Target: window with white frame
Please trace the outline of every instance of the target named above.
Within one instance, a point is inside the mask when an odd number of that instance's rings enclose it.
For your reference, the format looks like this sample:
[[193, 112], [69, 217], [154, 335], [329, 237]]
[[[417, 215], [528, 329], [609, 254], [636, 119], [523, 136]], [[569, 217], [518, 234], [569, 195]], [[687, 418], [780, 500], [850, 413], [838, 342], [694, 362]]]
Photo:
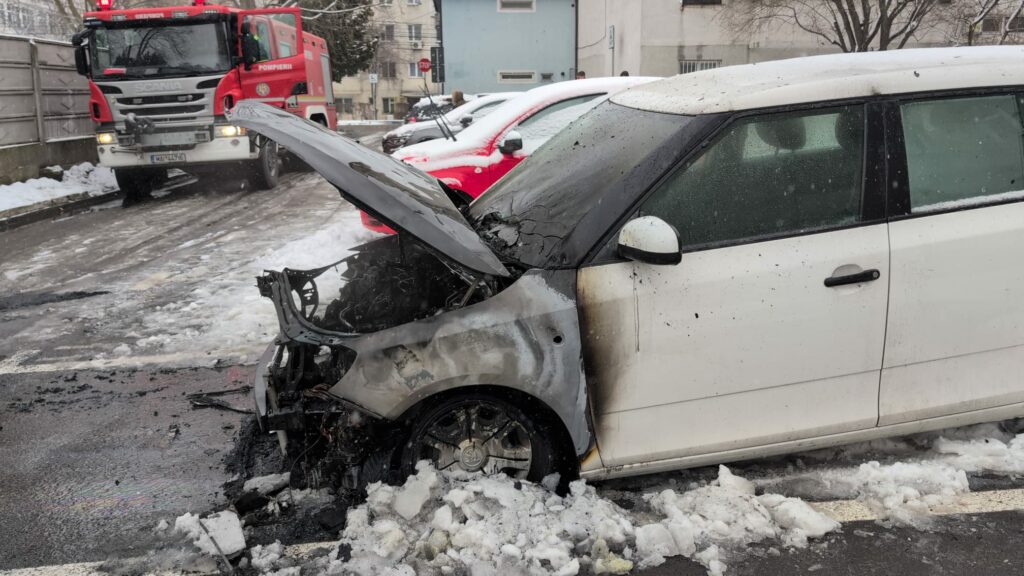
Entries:
[[409, 78], [421, 78], [425, 75], [419, 68], [418, 62], [408, 62], [409, 74]]
[[391, 61], [381, 63], [380, 68], [380, 76], [383, 78], [392, 79], [397, 77], [396, 66], [395, 62]]
[[382, 110], [384, 114], [393, 114], [395, 111], [395, 97], [383, 97], [382, 100]]
[[536, 83], [536, 71], [519, 71], [499, 71], [497, 74], [497, 81], [500, 83]]
[[395, 24], [385, 24], [382, 29], [381, 40], [384, 41], [394, 41], [395, 37]]
[[410, 41], [422, 41], [422, 24], [408, 24], [407, 27], [408, 33], [408, 37]]
[[497, 10], [500, 12], [534, 12], [536, 9], [536, 4], [535, 0], [497, 0]]
[[713, 69], [721, 66], [721, 60], [680, 60], [680, 73], [684, 74]]

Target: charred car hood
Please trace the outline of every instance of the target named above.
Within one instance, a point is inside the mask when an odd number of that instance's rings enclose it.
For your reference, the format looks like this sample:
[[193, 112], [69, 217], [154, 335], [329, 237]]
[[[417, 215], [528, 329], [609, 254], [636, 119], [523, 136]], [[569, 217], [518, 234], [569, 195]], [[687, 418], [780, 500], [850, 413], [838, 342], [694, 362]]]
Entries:
[[280, 109], [259, 102], [243, 101], [227, 116], [230, 122], [260, 134], [278, 143], [303, 160], [338, 189], [344, 198], [395, 229], [416, 238], [428, 247], [467, 268], [485, 274], [508, 276], [509, 272], [473, 229], [448, 197], [436, 179], [397, 160], [372, 150], [332, 131]]

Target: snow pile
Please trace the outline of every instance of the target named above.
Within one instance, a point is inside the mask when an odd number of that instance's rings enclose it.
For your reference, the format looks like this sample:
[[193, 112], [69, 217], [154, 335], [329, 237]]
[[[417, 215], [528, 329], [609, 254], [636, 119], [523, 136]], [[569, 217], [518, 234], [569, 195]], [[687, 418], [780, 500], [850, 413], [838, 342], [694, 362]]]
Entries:
[[1024, 474], [1024, 433], [1006, 441], [997, 437], [986, 437], [959, 439], [942, 436], [934, 443], [933, 450], [942, 455], [944, 461], [961, 470], [968, 472], [988, 472], [1002, 474]]
[[[1024, 435], [1014, 436], [1003, 431], [995, 424], [981, 424], [903, 438], [856, 444], [833, 450], [813, 452], [802, 456], [808, 459], [822, 458], [824, 467], [755, 481], [759, 487], [817, 500], [854, 499], [861, 501], [882, 520], [911, 526], [926, 527], [932, 521], [927, 515], [931, 509], [954, 503], [957, 496], [970, 492], [967, 474], [973, 473], [1024, 474]], [[850, 466], [836, 466], [836, 460], [863, 460], [868, 454], [877, 458]]]
[[290, 473], [287, 472], [279, 474], [274, 474], [252, 478], [246, 481], [243, 486], [243, 492], [254, 492], [265, 495], [276, 493], [288, 485], [290, 481]]
[[645, 496], [658, 520], [635, 528], [633, 517], [580, 480], [570, 484], [570, 492], [563, 498], [536, 484], [506, 478], [459, 474], [440, 474], [423, 461], [402, 487], [371, 485], [366, 504], [350, 510], [340, 544], [351, 548], [351, 557], [345, 561], [336, 550], [328, 572], [363, 575], [464, 573], [483, 574], [536, 574], [569, 576], [588, 571], [597, 574], [624, 574], [637, 567], [657, 566], [668, 556], [683, 555], [702, 563], [713, 574], [721, 574], [726, 567], [722, 559], [732, 549], [775, 537], [788, 546], [806, 546], [808, 538], [817, 538], [840, 526], [799, 500], [776, 495], [754, 496], [754, 485], [721, 467], [718, 482], [680, 495], [671, 490]]
[[246, 548], [244, 536], [240, 520], [234, 512], [228, 511], [223, 511], [205, 518], [188, 513], [178, 517], [175, 521], [174, 527], [176, 532], [183, 534], [192, 539], [194, 543], [200, 550], [209, 555], [214, 556], [224, 555], [230, 557], [242, 551]]
[[301, 571], [301, 567], [293, 565], [296, 563], [284, 555], [284, 547], [279, 541], [265, 546], [258, 545], [253, 547], [250, 551], [251, 557], [251, 566], [262, 574], [268, 576], [299, 576]]
[[780, 539], [786, 546], [805, 547], [809, 538], [819, 538], [840, 527], [838, 522], [819, 513], [801, 500], [774, 494], [755, 496], [755, 486], [750, 482], [734, 475], [724, 466], [720, 466], [717, 483], [685, 492], [681, 495], [670, 489], [644, 497], [655, 511], [666, 516], [662, 521], [639, 527], [636, 532], [636, 546], [640, 569], [662, 564], [666, 557], [680, 555], [693, 558], [708, 568], [710, 574], [721, 574], [727, 569], [722, 559], [722, 549], [737, 549], [768, 539]]
[[85, 162], [74, 166], [63, 172], [61, 181], [45, 178], [32, 179], [22, 182], [0, 186], [0, 212], [76, 194], [84, 194], [94, 196], [113, 191], [118, 189], [113, 173], [109, 168]]

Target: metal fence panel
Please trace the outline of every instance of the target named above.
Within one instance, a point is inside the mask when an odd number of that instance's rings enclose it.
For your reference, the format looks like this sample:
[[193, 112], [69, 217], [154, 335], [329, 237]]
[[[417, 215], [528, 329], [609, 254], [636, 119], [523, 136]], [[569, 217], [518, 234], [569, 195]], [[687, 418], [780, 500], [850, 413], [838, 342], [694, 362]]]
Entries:
[[23, 144], [62, 139], [91, 137], [94, 129], [88, 110], [89, 89], [86, 79], [78, 75], [75, 69], [73, 47], [67, 43], [41, 40], [12, 36], [0, 36], [0, 146]]

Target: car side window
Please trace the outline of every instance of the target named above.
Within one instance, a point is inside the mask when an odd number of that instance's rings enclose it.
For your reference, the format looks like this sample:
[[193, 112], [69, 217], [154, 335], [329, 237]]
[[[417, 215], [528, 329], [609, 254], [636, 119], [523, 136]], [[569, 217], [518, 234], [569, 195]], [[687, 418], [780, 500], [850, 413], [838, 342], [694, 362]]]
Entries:
[[519, 123], [515, 130], [519, 132], [523, 140], [523, 149], [528, 154], [532, 154], [549, 139], [594, 106], [603, 98], [606, 94], [593, 94], [564, 100], [547, 106]]
[[483, 117], [487, 115], [496, 109], [500, 105], [504, 103], [504, 101], [497, 101], [499, 102], [494, 102], [483, 105], [471, 112], [475, 120]]
[[911, 102], [900, 105], [908, 169], [911, 213], [936, 211], [999, 200], [1018, 192], [1024, 198], [1024, 130], [1017, 98], [1011, 94]]
[[861, 104], [845, 107], [747, 117], [732, 123], [700, 156], [684, 165], [659, 186], [641, 207], [640, 214], [658, 216], [676, 227], [684, 249], [772, 236], [805, 232], [852, 224], [860, 221], [863, 185], [864, 109]]

